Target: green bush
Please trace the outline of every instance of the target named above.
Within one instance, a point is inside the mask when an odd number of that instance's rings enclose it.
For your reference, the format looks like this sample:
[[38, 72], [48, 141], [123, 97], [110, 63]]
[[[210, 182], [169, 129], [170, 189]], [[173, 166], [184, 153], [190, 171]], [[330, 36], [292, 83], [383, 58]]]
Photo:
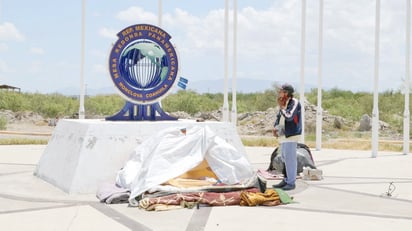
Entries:
[[23, 111], [28, 106], [26, 101], [27, 97], [23, 94], [22, 94], [15, 92], [4, 92], [0, 91], [0, 109], [6, 109], [14, 111]]
[[[122, 109], [126, 101], [121, 97], [118, 95], [96, 95], [98, 96], [88, 97], [85, 100], [85, 106], [86, 114], [90, 114], [104, 116], [109, 116], [113, 115]], [[78, 103], [76, 106], [77, 106], [78, 109]]]
[[[79, 101], [78, 97], [71, 97], [58, 94], [23, 93], [0, 91], [0, 109], [9, 110], [16, 112], [21, 111], [33, 111], [47, 118], [62, 117], [64, 116], [69, 117], [78, 112], [79, 108]], [[332, 115], [338, 115], [350, 121], [359, 121], [364, 114], [371, 116], [373, 108], [373, 94], [364, 92], [353, 93], [351, 91], [335, 89], [323, 90], [322, 95], [322, 108]], [[213, 94], [209, 93], [200, 94], [190, 90], [180, 90], [175, 93], [170, 94], [161, 101], [162, 106], [165, 111], [170, 113], [180, 111], [184, 111], [192, 115], [198, 112], [207, 112], [221, 109], [223, 105], [223, 93], [217, 93]], [[392, 128], [402, 132], [403, 126], [404, 96], [400, 91], [387, 91], [379, 94], [379, 119], [390, 124]], [[236, 97], [237, 101], [236, 105], [238, 113], [258, 111], [265, 111], [269, 108], [276, 108], [277, 91], [273, 85], [272, 88], [263, 92], [249, 93], [237, 93]], [[113, 115], [122, 109], [126, 101], [116, 93], [111, 95], [105, 95], [89, 96], [85, 98], [86, 117], [101, 116], [109, 116]], [[317, 105], [317, 89], [313, 89], [305, 94], [305, 98], [311, 103]], [[229, 110], [232, 106], [232, 94], [228, 94]], [[3, 127], [7, 122], [1, 122]]]
[[3, 116], [0, 116], [0, 130], [6, 130], [8, 121], [7, 122], [7, 118]]
[[[214, 108], [214, 102], [207, 97], [203, 97], [195, 92], [193, 91], [187, 91], [179, 90], [176, 94], [172, 94], [162, 100], [162, 105], [165, 111], [170, 112], [183, 111], [192, 114], [199, 112], [202, 108], [202, 104], [206, 103], [205, 108], [210, 109]], [[207, 111], [209, 110], [204, 110]]]
[[[335, 88], [328, 91], [323, 91], [322, 96], [322, 106], [324, 110], [328, 111], [329, 114], [342, 116], [342, 117], [351, 121], [359, 121], [364, 114], [371, 116], [373, 109], [373, 94], [364, 92], [354, 93], [348, 91], [340, 90]], [[390, 90], [379, 94], [378, 99], [379, 103], [378, 107], [379, 111], [379, 120], [383, 121], [391, 125], [391, 127], [399, 132], [403, 132], [404, 95], [399, 91]], [[306, 97], [310, 103], [317, 105], [317, 89], [313, 89], [310, 93], [306, 94]], [[409, 105], [409, 110], [411, 110], [411, 105]]]

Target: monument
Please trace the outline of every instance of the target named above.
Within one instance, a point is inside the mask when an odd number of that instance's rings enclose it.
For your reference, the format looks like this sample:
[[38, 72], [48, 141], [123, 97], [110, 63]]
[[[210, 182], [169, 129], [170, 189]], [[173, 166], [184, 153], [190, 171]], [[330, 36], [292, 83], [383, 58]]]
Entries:
[[[120, 93], [127, 101], [123, 109], [115, 115], [107, 118], [107, 120], [175, 120], [177, 119], [166, 114], [162, 109], [159, 103], [160, 99], [166, 96], [175, 83], [179, 68], [178, 56], [174, 47], [170, 42], [171, 36], [166, 32], [160, 28], [149, 24], [138, 24], [127, 27], [118, 33], [118, 39], [111, 51], [109, 59], [109, 70], [113, 83]], [[182, 81], [187, 82], [183, 77]]]
[[171, 36], [162, 29], [156, 26], [147, 24], [137, 24], [126, 27], [117, 34], [118, 39], [114, 44], [110, 53], [108, 65], [111, 78], [120, 95], [126, 100], [124, 107], [116, 114], [105, 119], [63, 119], [59, 121], [39, 162], [34, 174], [68, 193], [95, 193], [101, 183], [114, 182], [118, 171], [122, 168], [135, 148], [145, 140], [167, 128], [189, 129], [195, 126], [208, 126], [217, 135], [240, 151], [245, 152], [239, 136], [234, 125], [228, 122], [209, 121], [203, 122], [197, 122], [193, 120], [182, 120], [169, 115], [161, 108], [160, 102], [170, 91], [175, 85], [185, 88], [188, 81], [181, 77], [177, 80], [179, 65], [177, 53], [171, 41]]

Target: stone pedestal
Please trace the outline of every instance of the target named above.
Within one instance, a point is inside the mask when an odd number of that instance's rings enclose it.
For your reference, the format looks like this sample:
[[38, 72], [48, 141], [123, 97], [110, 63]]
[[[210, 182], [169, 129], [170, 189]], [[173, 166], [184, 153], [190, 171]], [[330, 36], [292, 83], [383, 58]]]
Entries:
[[47, 146], [39, 162], [34, 174], [40, 178], [52, 184], [68, 193], [96, 193], [99, 185], [105, 182], [115, 182], [117, 171], [122, 168], [136, 147], [149, 137], [166, 128], [175, 127], [180, 129], [184, 128], [189, 129], [193, 126], [207, 126], [219, 136], [235, 147], [239, 152], [245, 153], [245, 151], [235, 126], [230, 123], [224, 122], [197, 122], [193, 120], [161, 121], [116, 121], [94, 120], [70, 120], [68, 119], [59, 121]]

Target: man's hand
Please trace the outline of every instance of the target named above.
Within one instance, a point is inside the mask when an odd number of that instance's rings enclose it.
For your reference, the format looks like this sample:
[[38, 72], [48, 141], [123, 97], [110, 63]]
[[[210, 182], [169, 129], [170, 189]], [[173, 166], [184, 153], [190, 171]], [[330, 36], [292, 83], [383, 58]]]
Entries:
[[287, 97], [279, 97], [277, 100], [279, 107], [282, 109], [286, 108]]
[[278, 137], [278, 130], [275, 128], [273, 128], [272, 133], [273, 131], [273, 136], [276, 137]]

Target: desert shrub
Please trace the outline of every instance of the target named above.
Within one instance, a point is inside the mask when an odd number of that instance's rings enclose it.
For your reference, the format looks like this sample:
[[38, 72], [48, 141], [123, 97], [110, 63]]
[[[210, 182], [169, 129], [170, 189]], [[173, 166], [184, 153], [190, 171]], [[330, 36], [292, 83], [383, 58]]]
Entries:
[[0, 130], [5, 130], [7, 128], [7, 124], [8, 122], [6, 117], [2, 116], [0, 116]]
[[186, 91], [181, 90], [176, 93], [169, 96], [162, 100], [162, 105], [165, 111], [170, 112], [184, 111], [185, 112], [193, 115], [194, 113], [202, 111], [210, 111], [218, 109], [220, 104], [222, 104], [222, 100], [218, 100], [214, 97], [210, 97], [213, 95], [207, 94], [203, 96], [195, 92], [190, 90]]
[[126, 101], [120, 96], [116, 94], [112, 94], [114, 95], [99, 95], [91, 97], [87, 97], [85, 100], [85, 104], [86, 114], [101, 115], [108, 116], [113, 115], [122, 109], [125, 104]]
[[[71, 116], [79, 110], [79, 97], [75, 97], [58, 94], [23, 93], [0, 91], [0, 109], [9, 110], [14, 112], [23, 111], [32, 111], [43, 116], [52, 118], [58, 116]], [[338, 115], [349, 121], [359, 121], [364, 114], [372, 115], [373, 106], [373, 93], [360, 92], [354, 93], [350, 91], [334, 88], [334, 89], [322, 91], [322, 108], [332, 115]], [[161, 101], [163, 109], [167, 112], [172, 112], [183, 111], [192, 115], [199, 112], [207, 112], [221, 109], [223, 105], [223, 93], [208, 93], [200, 94], [190, 90], [180, 90], [175, 93], [170, 94]], [[379, 94], [379, 119], [390, 124], [392, 128], [402, 132], [404, 104], [404, 95], [399, 91], [390, 90]], [[276, 107], [277, 90], [273, 87], [263, 92], [249, 93], [237, 93], [236, 97], [237, 101], [237, 112], [242, 113], [258, 111], [266, 111], [267, 109]], [[105, 95], [87, 96], [85, 99], [86, 116], [90, 117], [97, 116], [110, 116], [121, 110], [126, 101], [116, 93], [111, 95]], [[311, 103], [317, 105], [317, 89], [313, 89], [305, 94], [305, 98]], [[228, 95], [229, 110], [231, 110], [232, 104], [232, 93]]]
[[26, 97], [22, 94], [15, 92], [1, 92], [0, 90], [0, 109], [5, 109], [15, 111], [23, 111], [27, 107], [27, 103], [25, 99]]

